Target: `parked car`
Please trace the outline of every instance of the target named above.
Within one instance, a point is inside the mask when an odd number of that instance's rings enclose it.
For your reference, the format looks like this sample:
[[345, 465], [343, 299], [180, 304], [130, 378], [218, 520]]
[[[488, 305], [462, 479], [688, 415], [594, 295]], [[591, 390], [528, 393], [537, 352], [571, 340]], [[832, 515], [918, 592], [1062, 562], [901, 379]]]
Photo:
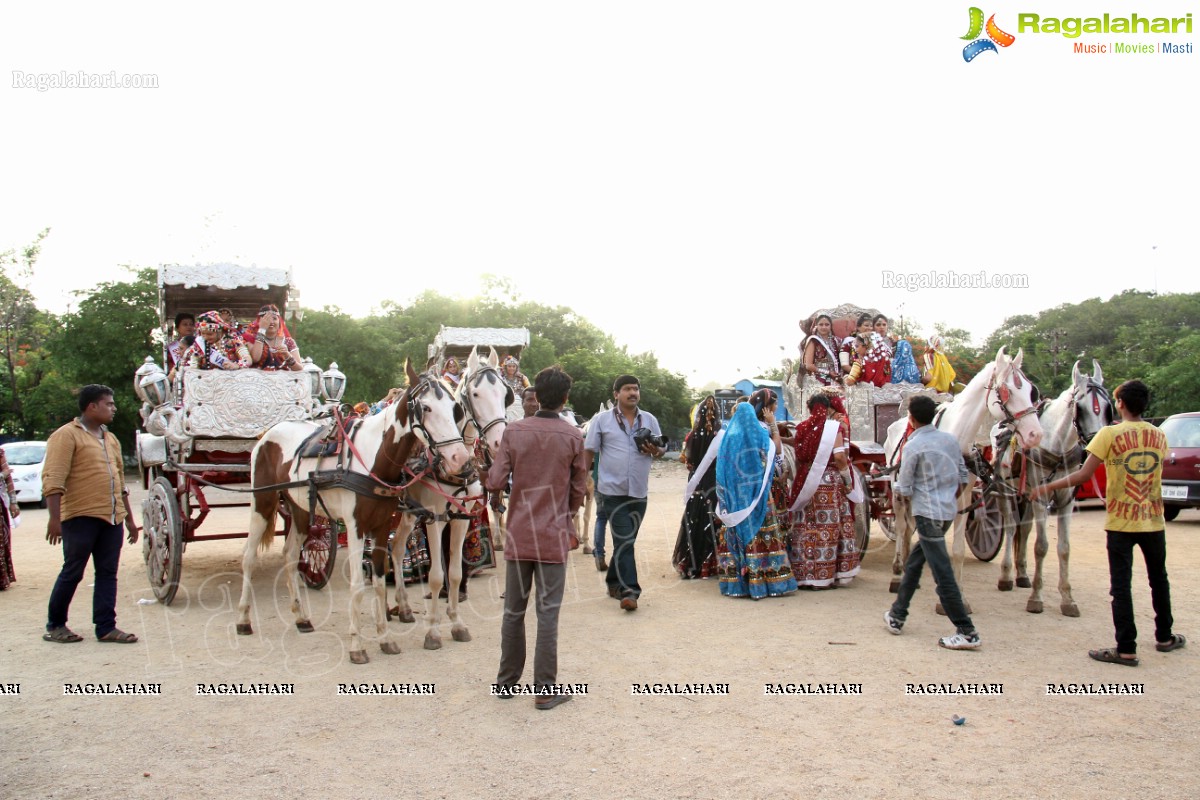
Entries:
[[1169, 452], [1163, 466], [1162, 493], [1165, 520], [1174, 520], [1182, 509], [1200, 507], [1200, 412], [1190, 412], [1169, 416], [1160, 426], [1166, 435]]
[[18, 503], [36, 503], [42, 507], [46, 506], [42, 495], [42, 470], [46, 449], [46, 442], [42, 441], [10, 442], [3, 447], [12, 475]]

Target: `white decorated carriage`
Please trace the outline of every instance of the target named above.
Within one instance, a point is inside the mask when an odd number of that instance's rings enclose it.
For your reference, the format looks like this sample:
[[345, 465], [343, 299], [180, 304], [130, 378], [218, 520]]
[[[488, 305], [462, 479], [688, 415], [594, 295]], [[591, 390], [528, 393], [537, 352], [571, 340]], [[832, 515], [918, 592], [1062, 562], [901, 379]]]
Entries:
[[[250, 454], [260, 436], [275, 424], [290, 420], [310, 420], [338, 402], [345, 389], [345, 377], [334, 364], [325, 372], [306, 358], [302, 371], [238, 370], [204, 370], [180, 365], [170, 382], [165, 371], [176, 313], [229, 309], [237, 320], [253, 320], [263, 304], [275, 304], [289, 320], [301, 316], [290, 270], [247, 268], [229, 264], [161, 267], [158, 272], [159, 309], [163, 346], [163, 367], [149, 357], [134, 377], [135, 390], [142, 401], [142, 429], [137, 432], [136, 453], [148, 496], [143, 505], [143, 553], [152, 589], [161, 603], [170, 605], [178, 591], [184, 550], [193, 541], [246, 537], [246, 532], [199, 532], [212, 507], [249, 506]], [[332, 572], [336, 550], [334, 533], [327, 519], [317, 516], [304, 545], [299, 569], [309, 587], [323, 588]]]
[[[930, 396], [940, 403], [954, 400], [952, 395], [937, 392], [919, 383], [890, 383], [877, 387], [869, 383], [861, 382], [850, 386], [840, 386], [851, 429], [850, 457], [858, 478], [865, 483], [867, 499], [856, 507], [856, 532], [860, 550], [865, 550], [869, 542], [870, 521], [874, 518], [890, 540], [895, 540], [895, 518], [892, 506], [891, 487], [893, 476], [886, 462], [884, 444], [889, 426], [906, 415], [909, 401], [916, 395]], [[999, 504], [994, 497], [969, 513], [966, 529], [967, 543], [976, 557], [989, 562], [996, 556], [1003, 542], [1003, 529]], [[797, 420], [807, 419], [809, 398], [826, 388], [814, 376], [804, 374], [802, 362], [791, 364], [784, 388], [787, 406]], [[833, 322], [833, 334], [840, 339], [853, 335], [858, 318], [863, 314], [878, 315], [879, 311], [850, 304], [819, 309], [799, 324], [805, 337], [811, 333], [810, 327], [819, 315], [828, 315]], [[990, 425], [982, 428], [976, 437], [981, 449], [989, 445]], [[983, 492], [981, 485], [976, 487], [976, 492]]]

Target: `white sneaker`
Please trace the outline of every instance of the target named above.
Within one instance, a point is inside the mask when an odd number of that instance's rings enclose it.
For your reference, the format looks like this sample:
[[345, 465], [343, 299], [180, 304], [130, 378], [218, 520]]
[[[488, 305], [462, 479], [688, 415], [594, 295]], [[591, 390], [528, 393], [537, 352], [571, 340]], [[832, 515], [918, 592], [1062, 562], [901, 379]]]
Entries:
[[899, 635], [902, 633], [903, 623], [896, 621], [889, 610], [883, 614], [884, 621], [887, 628], [888, 632], [894, 635]]
[[939, 639], [939, 645], [944, 648], [955, 650], [978, 650], [981, 646], [981, 641], [977, 632], [967, 635], [958, 632], [955, 635]]

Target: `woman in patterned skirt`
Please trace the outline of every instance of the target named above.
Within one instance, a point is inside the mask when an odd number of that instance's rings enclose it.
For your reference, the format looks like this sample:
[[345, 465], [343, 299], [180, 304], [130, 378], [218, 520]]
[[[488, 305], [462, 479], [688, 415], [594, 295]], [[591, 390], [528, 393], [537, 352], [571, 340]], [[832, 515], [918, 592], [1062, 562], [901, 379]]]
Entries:
[[0, 498], [0, 590], [4, 590], [16, 580], [12, 560], [12, 521], [19, 517], [20, 511], [14, 486], [4, 450], [0, 448]]
[[797, 585], [788, 561], [786, 539], [780, 532], [770, 490], [774, 475], [782, 460], [780, 453], [781, 444], [774, 416], [777, 401], [771, 389], [761, 389], [752, 394], [749, 402], [738, 404], [726, 430], [722, 433], [716, 458], [718, 513], [722, 526], [718, 528], [718, 568], [721, 594], [728, 596], [759, 598], [793, 593]]
[[716, 471], [712, 466], [712, 458], [706, 461], [705, 457], [721, 428], [721, 413], [714, 396], [708, 395], [697, 408], [693, 427], [685, 439], [682, 456], [689, 472], [689, 485], [696, 487], [687, 493], [684, 511], [672, 558], [672, 562], [683, 579], [707, 578], [716, 572]]
[[853, 508], [848, 497], [853, 483], [846, 451], [847, 433], [832, 406], [841, 399], [815, 393], [809, 401], [810, 416], [797, 427], [795, 448], [797, 474], [792, 488], [790, 512], [801, 515], [795, 521], [790, 537], [789, 558], [798, 586], [819, 589], [848, 585], [858, 572], [861, 555], [855, 541]]

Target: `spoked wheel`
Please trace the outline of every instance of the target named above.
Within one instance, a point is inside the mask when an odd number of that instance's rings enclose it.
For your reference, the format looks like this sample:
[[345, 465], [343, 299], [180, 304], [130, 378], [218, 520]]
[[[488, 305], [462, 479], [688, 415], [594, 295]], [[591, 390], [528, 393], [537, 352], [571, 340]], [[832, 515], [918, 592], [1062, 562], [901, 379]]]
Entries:
[[[858, 552], [863, 555], [869, 546], [871, 514], [870, 509], [870, 499], [868, 495], [863, 502], [854, 504], [855, 539]], [[854, 467], [853, 472], [854, 478], [865, 491], [869, 491], [864, 476]]]
[[160, 603], [170, 606], [177, 592], [181, 570], [183, 548], [183, 535], [181, 515], [175, 491], [170, 481], [164, 477], [157, 477], [151, 485], [148, 496], [143, 506], [143, 557], [146, 562], [150, 585]]
[[336, 556], [336, 536], [335, 529], [328, 518], [315, 514], [311, 519], [309, 532], [302, 546], [299, 558], [298, 569], [307, 586], [313, 589], [321, 589], [327, 584], [333, 572]]
[[877, 520], [880, 528], [889, 540], [894, 542], [896, 538], [896, 528], [894, 516], [889, 512], [878, 517]]
[[989, 495], [981, 506], [975, 508], [969, 513], [965, 528], [966, 541], [972, 553], [981, 561], [990, 562], [996, 557], [1003, 543], [1003, 517], [1000, 498], [995, 495]]

